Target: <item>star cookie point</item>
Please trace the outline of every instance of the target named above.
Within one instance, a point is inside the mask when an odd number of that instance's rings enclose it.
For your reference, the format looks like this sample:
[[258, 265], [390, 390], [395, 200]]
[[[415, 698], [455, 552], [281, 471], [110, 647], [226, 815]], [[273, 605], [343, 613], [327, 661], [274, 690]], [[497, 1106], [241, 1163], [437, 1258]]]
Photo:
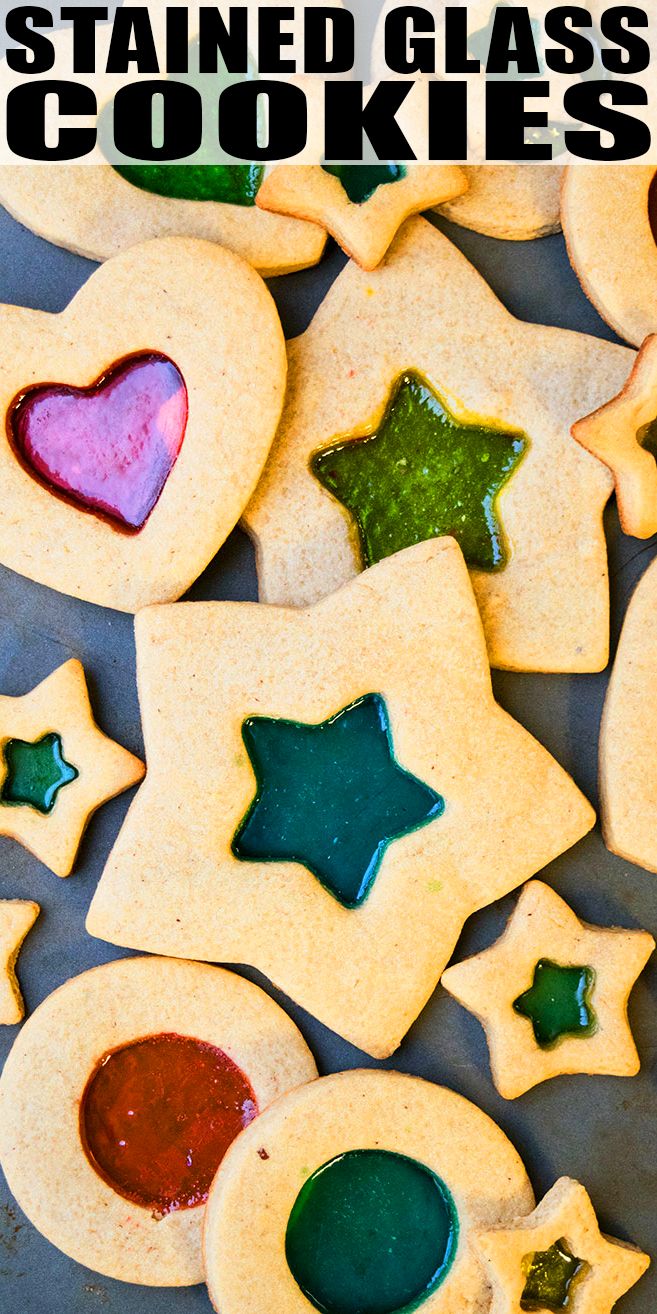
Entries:
[[623, 1076], [635, 1076], [641, 1066], [627, 1016], [627, 1004], [631, 990], [654, 949], [654, 938], [646, 931], [595, 927], [583, 922], [551, 888], [539, 881], [532, 881], [524, 887], [503, 935], [488, 949], [447, 969], [440, 980], [447, 990], [480, 1019], [487, 1035], [494, 1083], [504, 1098], [513, 1099], [540, 1082], [565, 1073], [596, 1073]]
[[25, 1011], [23, 999], [16, 973], [16, 963], [20, 949], [26, 936], [40, 913], [40, 906], [31, 900], [0, 900], [0, 1025], [13, 1025], [21, 1021]]
[[0, 696], [0, 833], [18, 841], [60, 877], [70, 875], [83, 833], [91, 814], [106, 801], [143, 779], [145, 764], [102, 732], [94, 721], [83, 667], [77, 659], [70, 659], [28, 693], [19, 697]]

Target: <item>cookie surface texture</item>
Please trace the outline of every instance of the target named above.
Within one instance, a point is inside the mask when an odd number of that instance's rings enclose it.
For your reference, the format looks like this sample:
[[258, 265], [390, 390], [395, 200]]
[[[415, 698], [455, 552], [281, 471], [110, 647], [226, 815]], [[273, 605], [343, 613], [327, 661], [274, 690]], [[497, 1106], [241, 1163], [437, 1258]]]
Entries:
[[[138, 682], [150, 772], [111, 854], [88, 914], [87, 930], [114, 943], [199, 959], [249, 962], [338, 1033], [377, 1057], [392, 1053], [433, 990], [468, 914], [524, 881], [590, 829], [595, 814], [570, 779], [538, 743], [494, 703], [482, 629], [463, 559], [453, 539], [422, 543], [383, 562], [307, 612], [243, 603], [198, 603], [147, 609], [137, 618]], [[174, 761], [177, 786], [173, 825], [169, 782]], [[363, 900], [353, 886], [364, 875], [369, 887]], [[274, 754], [274, 769], [267, 772], [267, 752]]]
[[512, 1100], [543, 1080], [566, 1073], [596, 1073], [633, 1077], [639, 1070], [639, 1059], [627, 1017], [627, 1003], [631, 989], [656, 945], [649, 932], [595, 927], [582, 922], [551, 888], [537, 880], [523, 887], [517, 906], [501, 938], [490, 949], [448, 968], [441, 979], [445, 988], [480, 1019], [487, 1035], [494, 1083], [502, 1096]]
[[654, 167], [642, 165], [619, 165], [610, 170], [600, 166], [576, 165], [566, 169], [562, 193], [562, 225], [571, 262], [585, 292], [605, 321], [626, 341], [638, 347], [648, 335], [657, 331], [657, 248], [651, 218], [657, 211], [651, 190], [655, 173]]
[[[490, 1291], [471, 1244], [472, 1229], [510, 1220], [514, 1213], [533, 1207], [532, 1191], [519, 1156], [497, 1126], [475, 1106], [457, 1094], [426, 1081], [394, 1072], [356, 1071], [329, 1076], [278, 1101], [230, 1150], [215, 1180], [208, 1202], [204, 1235], [206, 1274], [212, 1304], [224, 1314], [308, 1314], [320, 1278], [332, 1310], [391, 1310], [391, 1289], [385, 1289], [386, 1250], [407, 1243], [402, 1257], [397, 1249], [396, 1282], [417, 1280], [420, 1252], [425, 1255], [424, 1219], [413, 1214], [414, 1177], [428, 1170], [448, 1205], [452, 1224], [451, 1246], [448, 1253], [442, 1229], [434, 1223], [435, 1239], [440, 1241], [438, 1281], [419, 1293], [416, 1306], [429, 1314], [445, 1314], [456, 1309], [481, 1314], [489, 1308]], [[341, 1250], [333, 1245], [332, 1263], [320, 1271], [326, 1256], [319, 1227], [340, 1199], [341, 1184], [351, 1188], [349, 1220], [354, 1240], [340, 1232]], [[393, 1190], [403, 1168], [406, 1187], [402, 1217], [396, 1220]], [[366, 1303], [355, 1304], [356, 1287], [366, 1273]], [[309, 1282], [308, 1299], [298, 1283], [303, 1271]], [[391, 1221], [399, 1223], [392, 1243], [386, 1233]], [[390, 1212], [383, 1216], [377, 1212], [383, 1197]], [[323, 1198], [317, 1198], [316, 1187], [324, 1185]], [[369, 1200], [368, 1179], [375, 1197]]]
[[624, 533], [640, 538], [648, 538], [657, 532], [657, 335], [652, 334], [642, 344], [631, 373], [620, 393], [590, 415], [576, 422], [572, 428], [573, 437], [584, 447], [608, 466], [614, 479], [619, 518]]
[[[256, 542], [261, 600], [284, 605], [305, 606], [344, 583], [362, 568], [361, 528], [367, 520], [394, 548], [442, 533], [487, 535], [489, 549], [499, 540], [502, 552], [485, 570], [473, 566], [472, 577], [493, 665], [519, 670], [590, 671], [605, 667], [608, 651], [608, 584], [602, 510], [613, 486], [609, 472], [574, 443], [568, 430], [576, 418], [603, 402], [626, 378], [634, 357], [625, 349], [572, 332], [522, 323], [508, 314], [479, 275], [450, 242], [423, 219], [409, 219], [379, 268], [368, 275], [351, 265], [339, 275], [307, 331], [289, 345], [289, 385], [283, 417], [265, 471], [244, 519]], [[401, 387], [426, 389], [422, 448], [391, 411]], [[464, 522], [457, 489], [474, 502]], [[506, 447], [497, 482], [490, 483], [490, 470]], [[331, 488], [334, 452], [340, 461], [335, 467], [336, 495]], [[323, 482], [313, 467], [325, 465]]]
[[83, 667], [77, 659], [70, 659], [27, 694], [19, 697], [0, 696], [0, 833], [19, 842], [60, 877], [70, 875], [86, 824], [96, 808], [142, 779], [145, 764], [98, 729], [93, 717]]
[[601, 812], [603, 838], [610, 851], [648, 870], [657, 872], [657, 825], [654, 820], [657, 801], [657, 764], [655, 756], [655, 737], [657, 733], [657, 688], [655, 678], [657, 667], [657, 565], [653, 562], [640, 580], [628, 607], [606, 695], [601, 726], [599, 760]]
[[558, 232], [560, 228], [560, 189], [562, 170], [559, 166], [506, 165], [473, 165], [463, 167], [469, 185], [461, 196], [438, 207], [439, 213], [457, 224], [488, 236], [511, 240], [529, 240]]
[[2, 899], [0, 903], [0, 1025], [14, 1025], [23, 1019], [25, 1010], [22, 996], [16, 973], [16, 961], [24, 939], [39, 915], [40, 907], [34, 901]]
[[364, 269], [371, 270], [379, 264], [401, 224], [411, 215], [457, 196], [465, 191], [467, 183], [464, 171], [457, 166], [428, 166], [424, 165], [388, 166], [349, 165], [326, 168], [321, 165], [279, 165], [268, 174], [258, 192], [257, 205], [261, 208], [308, 219], [323, 225], [350, 256]]
[[636, 1247], [601, 1234], [593, 1206], [584, 1186], [570, 1178], [560, 1178], [528, 1218], [519, 1218], [511, 1225], [503, 1223], [484, 1233], [475, 1233], [474, 1243], [481, 1256], [493, 1288], [491, 1314], [519, 1314], [528, 1310], [576, 1310], [578, 1314], [610, 1314], [617, 1300], [636, 1283], [649, 1266], [650, 1258]]
[[[258, 987], [218, 967], [142, 957], [109, 963], [72, 979], [46, 999], [24, 1026], [8, 1058], [0, 1083], [0, 1156], [11, 1190], [29, 1219], [56, 1246], [77, 1261], [111, 1278], [154, 1286], [184, 1286], [202, 1281], [201, 1224], [208, 1184], [227, 1141], [279, 1095], [317, 1076], [312, 1057], [295, 1025]], [[182, 1153], [176, 1140], [175, 1123], [186, 1127]], [[163, 1142], [159, 1156], [155, 1148], [160, 1128]]]
[[149, 602], [176, 599], [203, 570], [233, 528], [253, 490], [276, 429], [285, 386], [286, 364], [282, 331], [271, 296], [257, 274], [238, 257], [209, 243], [170, 237], [135, 247], [99, 268], [60, 315], [8, 306], [0, 306], [0, 338], [3, 348], [0, 376], [0, 407], [6, 420], [0, 450], [0, 562], [63, 593], [130, 612]]

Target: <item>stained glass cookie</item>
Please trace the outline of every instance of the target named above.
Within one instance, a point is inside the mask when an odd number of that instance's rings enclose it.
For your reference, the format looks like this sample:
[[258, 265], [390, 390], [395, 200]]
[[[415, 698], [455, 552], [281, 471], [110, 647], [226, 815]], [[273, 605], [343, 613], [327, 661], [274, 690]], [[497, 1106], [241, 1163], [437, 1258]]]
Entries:
[[235, 1136], [278, 1096], [316, 1076], [316, 1067], [301, 1035], [283, 1011], [254, 984], [217, 967], [153, 958], [114, 961], [71, 979], [46, 999], [23, 1027], [6, 1062], [0, 1083], [0, 1158], [9, 1186], [30, 1221], [63, 1253], [106, 1276], [151, 1286], [184, 1286], [202, 1281], [201, 1234], [203, 1208], [216, 1167]]
[[424, 219], [408, 220], [377, 270], [367, 274], [351, 264], [339, 275], [306, 332], [289, 344], [289, 378], [285, 409], [267, 466], [243, 519], [256, 544], [260, 598], [281, 605], [304, 606], [331, 592], [369, 564], [420, 540], [453, 534], [465, 553], [483, 619], [492, 665], [518, 670], [589, 671], [604, 668], [608, 657], [609, 596], [602, 512], [613, 485], [606, 468], [571, 440], [570, 424], [622, 386], [634, 358], [626, 349], [579, 334], [523, 323], [509, 315], [465, 257]]
[[271, 1314], [306, 1314], [310, 1307], [336, 1314], [385, 1314], [412, 1308], [442, 1314], [463, 1308], [483, 1314], [488, 1307], [489, 1287], [471, 1241], [476, 1229], [504, 1223], [533, 1206], [532, 1191], [519, 1156], [494, 1122], [463, 1097], [426, 1081], [393, 1072], [358, 1070], [326, 1077], [286, 1096], [246, 1130], [225, 1158], [209, 1195], [204, 1233], [206, 1276], [211, 1303], [224, 1314]]
[[595, 927], [581, 921], [568, 906], [549, 886], [534, 880], [523, 888], [517, 906], [502, 935], [491, 948], [448, 968], [441, 980], [446, 989], [481, 1020], [488, 1040], [494, 1084], [504, 1098], [514, 1099], [540, 1082], [565, 1073], [596, 1073], [632, 1077], [639, 1071], [639, 1058], [626, 1014], [629, 994], [655, 947], [654, 938], [646, 931]]
[[275, 306], [262, 280], [244, 261], [213, 244], [179, 237], [152, 241], [118, 255], [95, 272], [64, 311], [57, 315], [11, 306], [0, 306], [0, 407], [5, 419], [0, 447], [0, 562], [59, 591], [108, 607], [132, 611], [149, 602], [176, 599], [205, 568], [239, 518], [264, 464], [279, 419], [286, 379], [285, 343]]
[[150, 771], [115, 844], [89, 910], [87, 929], [113, 943], [200, 959], [251, 963], [332, 1029], [378, 1058], [392, 1053], [432, 992], [469, 914], [521, 883], [588, 832], [595, 818], [590, 806], [550, 755], [494, 703], [482, 626], [462, 554], [452, 538], [418, 544], [375, 565], [328, 598], [305, 611], [245, 603], [196, 603], [145, 609], [136, 621], [140, 701]]

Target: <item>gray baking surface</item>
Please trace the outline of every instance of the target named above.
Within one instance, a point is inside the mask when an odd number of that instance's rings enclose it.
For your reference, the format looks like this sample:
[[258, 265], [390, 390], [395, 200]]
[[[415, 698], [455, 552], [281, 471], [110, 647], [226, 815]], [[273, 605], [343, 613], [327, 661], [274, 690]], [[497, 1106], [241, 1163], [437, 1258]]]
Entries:
[[[526, 1162], [538, 1197], [563, 1173], [581, 1179], [589, 1189], [605, 1232], [635, 1241], [657, 1258], [655, 1187], [657, 964], [652, 963], [631, 997], [631, 1020], [644, 1067], [636, 1079], [560, 1077], [508, 1104], [492, 1087], [483, 1032], [477, 1022], [439, 987], [394, 1057], [383, 1064], [448, 1085], [482, 1106], [506, 1130]], [[131, 618], [65, 597], [0, 568], [0, 692], [21, 695], [73, 654], [85, 664], [99, 725], [134, 752], [141, 751]], [[18, 968], [28, 1011], [69, 977], [123, 952], [85, 934], [85, 912], [131, 795], [104, 806], [90, 824], [74, 876], [61, 881], [17, 845], [0, 839], [0, 897], [37, 899], [43, 912], [22, 950]], [[2, 1180], [0, 1184], [0, 1311], [42, 1314], [113, 1311], [117, 1314], [203, 1314], [210, 1308], [204, 1287], [173, 1290], [133, 1287], [103, 1278], [59, 1254], [25, 1219]], [[508, 308], [522, 318], [612, 337], [580, 290], [559, 236], [526, 243], [505, 243], [440, 224], [486, 277]], [[550, 676], [497, 673], [494, 678], [498, 701], [544, 743], [595, 804], [598, 725], [608, 675]], [[657, 930], [657, 877], [608, 854], [598, 829], [542, 873], [588, 921]], [[92, 264], [45, 243], [0, 212], [0, 301], [60, 311], [93, 270]], [[318, 269], [271, 281], [288, 337], [302, 332], [344, 260], [333, 246]], [[253, 599], [256, 595], [253, 554], [246, 538], [237, 531], [187, 596], [193, 599]], [[643, 544], [621, 537], [613, 504], [607, 515], [612, 590], [614, 646], [632, 588], [657, 550], [657, 540]], [[305, 1034], [322, 1073], [375, 1064], [277, 993], [258, 973], [240, 968], [286, 1006]], [[498, 936], [513, 905], [513, 895], [469, 920], [456, 952], [458, 959], [489, 944]], [[657, 1266], [619, 1305], [622, 1314], [651, 1314], [657, 1307]], [[17, 1029], [1, 1028], [2, 1059]]]

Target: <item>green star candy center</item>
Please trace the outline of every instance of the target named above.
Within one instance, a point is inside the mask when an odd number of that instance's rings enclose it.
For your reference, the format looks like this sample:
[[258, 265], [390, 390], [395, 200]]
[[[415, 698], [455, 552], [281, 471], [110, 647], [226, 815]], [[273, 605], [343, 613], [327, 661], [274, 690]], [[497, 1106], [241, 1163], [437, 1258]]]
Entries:
[[568, 1310], [571, 1305], [572, 1285], [576, 1278], [586, 1269], [587, 1265], [572, 1253], [565, 1239], [561, 1238], [545, 1251], [538, 1251], [526, 1257], [523, 1263], [526, 1280], [520, 1303], [522, 1309], [526, 1311], [557, 1311]]
[[61, 737], [55, 733], [48, 733], [33, 742], [13, 738], [5, 742], [3, 749], [6, 772], [0, 793], [0, 802], [4, 804], [29, 806], [43, 814], [49, 814], [54, 807], [59, 790], [77, 778], [79, 772], [64, 758]]
[[508, 559], [508, 550], [496, 504], [499, 493], [517, 467], [529, 443], [525, 433], [482, 422], [474, 424], [457, 419], [420, 375], [408, 372], [397, 381], [379, 428], [371, 435], [342, 442], [314, 454], [310, 467], [320, 482], [355, 517], [364, 564], [368, 566], [408, 546], [442, 535], [454, 536], [461, 548], [469, 566], [487, 570], [503, 567]]
[[310, 870], [327, 890], [347, 908], [356, 908], [366, 899], [389, 843], [435, 819], [444, 812], [444, 800], [437, 792], [401, 767], [395, 760], [387, 707], [380, 694], [369, 693], [317, 725], [255, 715], [246, 719], [241, 729], [257, 782], [257, 793], [232, 842], [234, 856], [249, 861], [298, 862]]
[[390, 184], [404, 178], [407, 172], [405, 166], [396, 164], [362, 164], [348, 165], [322, 165], [326, 172], [338, 178], [350, 201], [355, 204], [361, 204], [369, 200], [379, 186]]
[[551, 1049], [565, 1036], [587, 1037], [593, 1034], [597, 1027], [597, 1019], [590, 1002], [595, 982], [595, 974], [592, 968], [585, 966], [564, 967], [548, 959], [542, 959], [536, 964], [532, 986], [515, 1000], [513, 1007], [517, 1013], [531, 1020], [537, 1044], [544, 1049]]

